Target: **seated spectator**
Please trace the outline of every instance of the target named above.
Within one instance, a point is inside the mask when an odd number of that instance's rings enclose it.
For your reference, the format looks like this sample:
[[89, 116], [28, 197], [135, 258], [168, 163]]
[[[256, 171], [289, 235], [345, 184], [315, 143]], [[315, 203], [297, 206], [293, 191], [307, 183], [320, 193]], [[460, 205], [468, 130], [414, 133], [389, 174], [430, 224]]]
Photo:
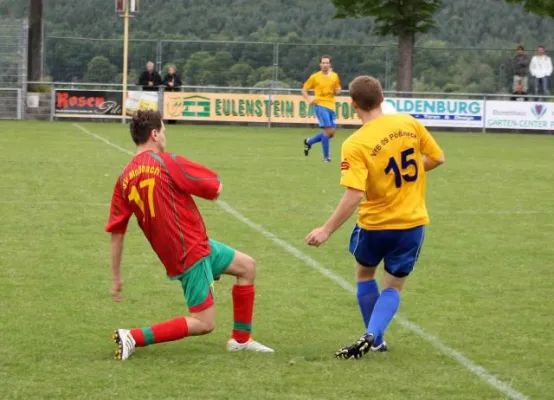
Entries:
[[168, 74], [164, 77], [163, 84], [165, 86], [165, 90], [168, 91], [178, 91], [181, 86], [182, 86], [182, 82], [179, 75], [177, 74], [175, 66], [169, 66], [168, 70]]
[[154, 70], [154, 65], [151, 61], [146, 64], [146, 70], [140, 75], [139, 80], [139, 85], [143, 87], [143, 91], [157, 91], [158, 87], [162, 85], [162, 80], [160, 74]]
[[526, 92], [524, 87], [523, 82], [520, 81], [516, 84], [514, 92], [512, 94], [511, 100], [514, 101], [528, 101], [527, 92]]

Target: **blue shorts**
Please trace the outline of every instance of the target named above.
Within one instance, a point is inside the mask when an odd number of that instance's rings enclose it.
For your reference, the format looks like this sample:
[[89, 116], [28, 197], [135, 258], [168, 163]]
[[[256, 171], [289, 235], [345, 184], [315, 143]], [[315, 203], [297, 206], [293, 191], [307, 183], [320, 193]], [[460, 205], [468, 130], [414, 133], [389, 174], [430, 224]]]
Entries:
[[384, 267], [387, 272], [392, 275], [399, 278], [408, 276], [413, 270], [419, 256], [424, 240], [425, 227], [421, 226], [405, 230], [391, 230], [371, 231], [365, 230], [356, 225], [352, 233], [350, 243], [349, 249], [359, 264], [366, 267], [376, 267], [384, 258]]
[[319, 122], [319, 128], [336, 128], [336, 113], [330, 109], [325, 107], [319, 106], [316, 105], [314, 109], [317, 118]]

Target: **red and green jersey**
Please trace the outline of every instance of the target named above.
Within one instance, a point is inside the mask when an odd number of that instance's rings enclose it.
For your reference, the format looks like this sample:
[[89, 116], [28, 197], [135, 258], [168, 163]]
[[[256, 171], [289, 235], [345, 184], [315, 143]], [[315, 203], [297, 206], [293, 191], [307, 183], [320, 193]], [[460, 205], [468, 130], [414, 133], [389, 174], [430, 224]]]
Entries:
[[171, 153], [156, 153], [151, 150], [136, 154], [123, 171], [115, 186], [111, 203], [109, 220], [105, 232], [125, 234], [132, 213], [136, 216], [139, 225], [154, 250], [165, 267], [169, 277], [178, 276], [202, 258], [210, 254], [210, 247], [203, 219], [192, 197], [195, 196], [210, 200], [216, 199], [220, 183], [216, 173], [198, 164]]

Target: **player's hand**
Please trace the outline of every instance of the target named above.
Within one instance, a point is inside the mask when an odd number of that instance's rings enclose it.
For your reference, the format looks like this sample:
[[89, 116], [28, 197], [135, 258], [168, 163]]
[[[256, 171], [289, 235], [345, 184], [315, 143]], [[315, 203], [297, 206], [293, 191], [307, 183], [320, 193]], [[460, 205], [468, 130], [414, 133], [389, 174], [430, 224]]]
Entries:
[[148, 86], [153, 86], [153, 82], [149, 81], [148, 84]]
[[305, 241], [306, 244], [312, 246], [318, 247], [327, 241], [331, 235], [332, 234], [323, 227], [321, 227], [313, 230], [311, 233], [306, 236]]
[[111, 295], [113, 300], [117, 302], [119, 302], [123, 300], [122, 295], [121, 297], [122, 285], [123, 285], [122, 281], [114, 281], [113, 286], [112, 284]]

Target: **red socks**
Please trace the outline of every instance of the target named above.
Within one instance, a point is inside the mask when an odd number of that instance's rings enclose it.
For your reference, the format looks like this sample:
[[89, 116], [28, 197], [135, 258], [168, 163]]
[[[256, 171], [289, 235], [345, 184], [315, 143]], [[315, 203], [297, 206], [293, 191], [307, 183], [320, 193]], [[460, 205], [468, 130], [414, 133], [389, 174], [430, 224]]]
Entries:
[[[255, 289], [254, 285], [246, 285], [244, 286], [234, 285], [232, 290], [233, 304], [233, 315], [234, 325], [232, 334], [232, 338], [236, 340], [240, 343], [244, 343], [251, 339], [252, 323], [255, 293]], [[178, 340], [188, 336], [188, 325], [185, 317], [179, 317], [174, 319], [153, 325], [151, 327], [132, 329], [131, 334], [135, 341], [138, 347], [146, 346], [152, 344]]]
[[140, 347], [152, 344], [173, 341], [181, 339], [188, 335], [188, 325], [185, 317], [179, 317], [174, 319], [153, 325], [150, 327], [135, 329], [131, 329], [131, 334], [136, 342], [136, 346]]
[[244, 343], [250, 340], [251, 333], [255, 293], [255, 289], [254, 285], [246, 285], [244, 286], [234, 285], [232, 290], [233, 304], [233, 312], [234, 326], [232, 334], [232, 338], [236, 340], [240, 343]]

